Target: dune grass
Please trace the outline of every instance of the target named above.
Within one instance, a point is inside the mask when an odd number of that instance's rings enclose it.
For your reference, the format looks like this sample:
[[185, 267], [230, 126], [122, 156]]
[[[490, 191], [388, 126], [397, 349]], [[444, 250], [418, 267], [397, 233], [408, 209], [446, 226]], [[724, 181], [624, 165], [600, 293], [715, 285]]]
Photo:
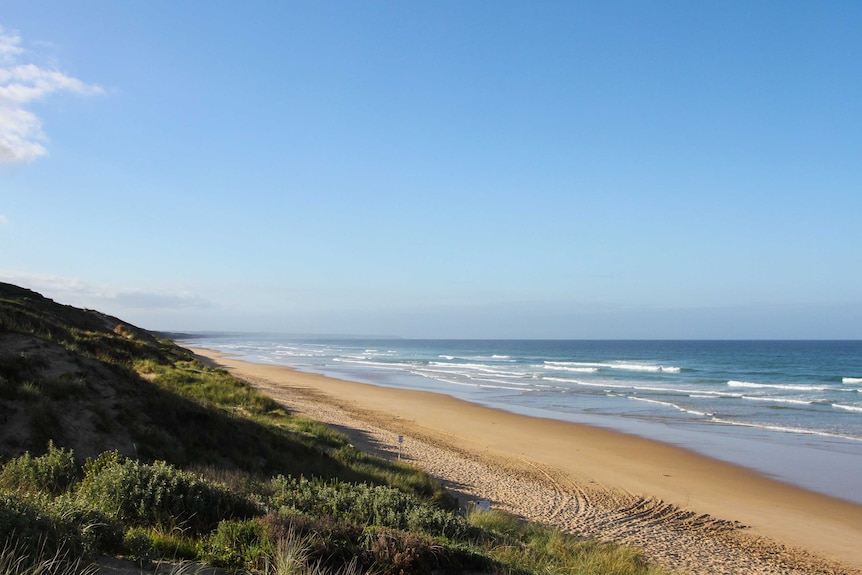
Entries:
[[0, 551], [0, 574], [7, 575], [94, 575], [98, 572], [96, 566], [68, 552], [61, 550], [50, 552], [44, 550], [33, 553], [17, 540], [8, 539]]
[[488, 556], [514, 572], [568, 575], [631, 575], [635, 573], [642, 575], [659, 575], [662, 571], [646, 564], [635, 550], [623, 546], [601, 543], [594, 540], [582, 539], [550, 527], [525, 521], [504, 512], [494, 509], [484, 512], [471, 512], [468, 517], [469, 523], [483, 532], [486, 538], [478, 545]]

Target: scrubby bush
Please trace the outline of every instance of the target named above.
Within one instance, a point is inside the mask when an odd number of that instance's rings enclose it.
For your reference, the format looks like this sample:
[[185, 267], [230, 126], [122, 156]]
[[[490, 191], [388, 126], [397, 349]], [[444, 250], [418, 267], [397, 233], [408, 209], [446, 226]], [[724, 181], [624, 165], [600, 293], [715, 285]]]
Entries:
[[88, 557], [100, 553], [113, 553], [121, 550], [122, 536], [122, 525], [115, 519], [107, 515], [100, 510], [92, 507], [85, 501], [79, 498], [74, 493], [67, 493], [46, 501], [44, 507], [55, 525], [60, 525], [67, 532], [76, 532], [75, 539], [80, 542], [80, 551]]
[[267, 534], [266, 524], [258, 520], [247, 520], [243, 521], [222, 521], [218, 526], [215, 532], [202, 544], [202, 557], [209, 563], [218, 567], [235, 568], [243, 568], [249, 570], [258, 569], [265, 564], [273, 550], [273, 546]]
[[272, 542], [296, 540], [298, 536], [304, 543], [310, 559], [331, 570], [340, 570], [362, 554], [360, 543], [364, 531], [362, 527], [336, 520], [330, 517], [315, 518], [298, 513], [269, 513], [261, 519]]
[[28, 452], [20, 457], [8, 461], [0, 471], [0, 488], [33, 492], [44, 492], [57, 495], [66, 491], [81, 478], [81, 471], [75, 460], [73, 451], [55, 447], [54, 442], [49, 442], [47, 453], [41, 456], [34, 457]]
[[136, 527], [128, 530], [123, 537], [123, 551], [128, 558], [142, 565], [146, 564], [154, 557], [153, 550], [153, 546], [147, 529]]
[[122, 554], [144, 566], [153, 560], [162, 559], [168, 559], [172, 561], [178, 561], [199, 558], [198, 542], [187, 537], [177, 530], [173, 530], [166, 532], [153, 528], [134, 527], [127, 530], [123, 536], [122, 547]]
[[466, 521], [454, 513], [440, 509], [415, 497], [390, 487], [340, 482], [287, 478], [278, 475], [272, 482], [271, 506], [277, 510], [293, 510], [319, 517], [329, 516], [337, 520], [364, 526], [378, 526], [404, 530], [415, 530], [431, 535], [457, 539], [464, 535], [468, 528]]
[[89, 505], [128, 526], [172, 528], [177, 527], [188, 530], [192, 533], [203, 533], [211, 530], [223, 519], [244, 518], [259, 514], [257, 506], [251, 501], [237, 495], [222, 485], [206, 481], [194, 474], [180, 470], [163, 462], [148, 464], [125, 458], [114, 452], [102, 456], [86, 466], [86, 475], [79, 488], [79, 497]]
[[54, 500], [42, 497], [21, 498], [13, 494], [0, 495], [0, 539], [12, 545], [18, 555], [22, 554], [32, 558], [53, 556], [67, 553], [79, 557], [91, 557], [100, 552], [114, 550], [117, 541], [116, 532], [110, 524], [105, 523], [104, 518], [98, 514], [80, 510], [75, 511], [69, 506]]
[[363, 547], [373, 560], [377, 572], [383, 575], [397, 575], [405, 573], [419, 575], [438, 570], [442, 567], [441, 560], [445, 554], [445, 548], [431, 539], [414, 533], [410, 533], [381, 528], [370, 528], [363, 536]]
[[23, 546], [25, 548], [18, 548], [17, 552], [34, 554], [38, 552], [40, 543], [56, 549], [60, 544], [62, 537], [47, 514], [33, 503], [25, 501], [12, 494], [2, 494], [0, 498], [0, 540], [16, 542], [16, 547]]
[[326, 519], [316, 520], [301, 516], [286, 518], [271, 514], [262, 519], [239, 522], [223, 522], [208, 540], [203, 557], [210, 563], [217, 566], [266, 574], [315, 575], [368, 572], [377, 575], [422, 575], [439, 572], [479, 571], [491, 565], [488, 561], [466, 552], [448, 547], [427, 536], [379, 527], [363, 529]]

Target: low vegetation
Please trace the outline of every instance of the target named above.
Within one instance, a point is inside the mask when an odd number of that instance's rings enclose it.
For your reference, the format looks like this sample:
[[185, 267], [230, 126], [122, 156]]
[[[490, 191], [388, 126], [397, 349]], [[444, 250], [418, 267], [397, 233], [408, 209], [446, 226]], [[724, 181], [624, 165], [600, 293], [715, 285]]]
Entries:
[[495, 511], [465, 515], [438, 483], [419, 469], [359, 453], [345, 437], [321, 424], [293, 414], [224, 371], [206, 366], [172, 343], [99, 313], [62, 306], [21, 288], [0, 283], [0, 429], [2, 433], [0, 483], [0, 575], [94, 573], [93, 560], [102, 555], [132, 559], [144, 567], [169, 561], [179, 573], [200, 562], [235, 572], [270, 574], [306, 574], [545, 573], [634, 575], [655, 573], [630, 550], [587, 541]]

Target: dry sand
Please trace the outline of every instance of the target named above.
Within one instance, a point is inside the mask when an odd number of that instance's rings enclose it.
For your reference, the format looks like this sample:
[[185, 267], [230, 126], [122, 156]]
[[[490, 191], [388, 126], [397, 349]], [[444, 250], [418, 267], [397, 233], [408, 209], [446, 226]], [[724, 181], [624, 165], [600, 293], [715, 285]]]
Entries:
[[494, 506], [535, 521], [556, 525], [571, 533], [638, 547], [647, 559], [678, 573], [717, 574], [862, 574], [862, 506], [806, 491], [764, 477], [751, 471], [658, 442], [603, 429], [552, 420], [529, 417], [483, 407], [438, 394], [380, 387], [301, 373], [286, 367], [246, 363], [208, 350], [192, 350], [217, 363], [295, 411], [324, 422], [346, 433], [358, 448], [388, 457], [399, 456], [398, 435], [404, 436], [401, 456], [437, 477], [464, 502], [481, 499], [490, 500]]

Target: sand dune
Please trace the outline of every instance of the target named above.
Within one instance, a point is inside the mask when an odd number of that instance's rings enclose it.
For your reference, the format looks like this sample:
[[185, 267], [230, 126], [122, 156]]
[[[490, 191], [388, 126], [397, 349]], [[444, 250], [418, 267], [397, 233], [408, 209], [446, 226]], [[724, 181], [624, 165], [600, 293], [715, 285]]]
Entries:
[[301, 373], [284, 367], [243, 362], [206, 350], [192, 350], [222, 365], [293, 410], [329, 424], [347, 433], [359, 448], [393, 458], [399, 455], [398, 435], [402, 435], [401, 456], [434, 474], [464, 501], [487, 499], [495, 506], [533, 520], [555, 525], [577, 534], [639, 547], [647, 558], [679, 573], [788, 574], [862, 573], [862, 506], [823, 496], [765, 478], [747, 469], [716, 461], [676, 447], [598, 428], [523, 416], [474, 405], [442, 395], [372, 386]]

